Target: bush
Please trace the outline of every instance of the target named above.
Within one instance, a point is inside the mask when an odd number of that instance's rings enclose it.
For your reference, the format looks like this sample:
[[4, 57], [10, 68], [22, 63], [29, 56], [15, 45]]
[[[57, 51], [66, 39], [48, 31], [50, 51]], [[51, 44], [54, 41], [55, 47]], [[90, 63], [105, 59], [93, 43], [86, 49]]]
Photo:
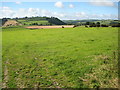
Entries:
[[108, 27], [108, 25], [102, 24], [101, 27]]

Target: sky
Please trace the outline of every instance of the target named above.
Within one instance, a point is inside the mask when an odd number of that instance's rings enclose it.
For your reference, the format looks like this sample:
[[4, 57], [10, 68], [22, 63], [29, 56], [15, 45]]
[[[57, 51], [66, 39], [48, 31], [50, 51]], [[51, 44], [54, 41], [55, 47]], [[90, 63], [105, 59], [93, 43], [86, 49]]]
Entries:
[[26, 17], [39, 16], [57, 17], [62, 20], [73, 20], [90, 19], [118, 19], [118, 2], [97, 0], [97, 2], [92, 0], [93, 1], [87, 2], [80, 2], [74, 1], [76, 2], [61, 1], [57, 1], [51, 2], [53, 1], [47, 2], [21, 2], [17, 1], [11, 2], [0, 2], [1, 7], [0, 8], [0, 12], [3, 12], [0, 14], [0, 18], [6, 17], [9, 18], [19, 17], [23, 17], [28, 16]]

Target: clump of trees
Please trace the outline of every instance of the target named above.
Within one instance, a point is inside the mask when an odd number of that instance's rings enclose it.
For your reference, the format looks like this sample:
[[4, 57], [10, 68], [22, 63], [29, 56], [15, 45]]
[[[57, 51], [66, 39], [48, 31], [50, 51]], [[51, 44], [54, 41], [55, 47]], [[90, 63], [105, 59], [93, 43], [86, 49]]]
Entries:
[[30, 25], [38, 25], [38, 23], [33, 23]]
[[100, 22], [97, 22], [96, 25], [96, 27], [100, 27]]
[[108, 25], [102, 24], [101, 23], [101, 27], [108, 27]]
[[99, 22], [94, 23], [96, 22], [86, 22], [85, 27], [89, 27], [87, 26], [92, 27], [110, 27], [108, 26], [115, 27], [120, 27], [120, 23], [116, 22], [112, 22], [107, 25], [108, 24], [102, 24]]
[[113, 27], [120, 27], [120, 23], [116, 22], [112, 22], [109, 24]]
[[50, 17], [52, 18], [47, 18], [48, 22], [56, 25], [66, 25], [66, 23], [65, 23], [59, 19], [54, 17]]
[[100, 22], [95, 23], [93, 22], [86, 22], [85, 26], [86, 28], [86, 25], [90, 27], [100, 27], [101, 26]]
[[16, 20], [20, 20], [33, 21], [37, 21], [42, 20], [46, 20], [47, 17], [43, 16], [45, 17], [38, 17], [40, 16], [33, 17], [29, 17], [25, 16], [27, 17], [18, 18], [18, 17], [12, 19]]
[[90, 23], [89, 27], [96, 27], [96, 24], [94, 23]]
[[74, 25], [73, 28], [80, 26], [78, 25]]
[[0, 26], [4, 25], [7, 20], [8, 22], [8, 18], [2, 18], [0, 21]]

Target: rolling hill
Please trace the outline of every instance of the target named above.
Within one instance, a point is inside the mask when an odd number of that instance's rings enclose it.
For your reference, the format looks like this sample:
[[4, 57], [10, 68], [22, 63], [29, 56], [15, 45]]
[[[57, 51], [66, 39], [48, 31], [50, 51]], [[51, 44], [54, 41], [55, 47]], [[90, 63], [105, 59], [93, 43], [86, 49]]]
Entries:
[[[20, 24], [29, 26], [30, 24], [30, 26], [33, 25], [45, 26], [48, 25], [66, 25], [66, 23], [55, 17], [25, 17], [21, 18], [11, 18], [13, 19], [9, 18], [4, 18], [0, 19], [1, 26], [15, 26]], [[6, 24], [5, 24], [8, 20], [9, 22]], [[18, 24], [15, 24], [16, 23]]]
[[23, 18], [15, 18], [13, 19], [24, 25], [41, 25], [39, 26], [46, 25], [66, 25], [66, 23], [65, 23], [59, 19], [54, 17], [27, 17]]

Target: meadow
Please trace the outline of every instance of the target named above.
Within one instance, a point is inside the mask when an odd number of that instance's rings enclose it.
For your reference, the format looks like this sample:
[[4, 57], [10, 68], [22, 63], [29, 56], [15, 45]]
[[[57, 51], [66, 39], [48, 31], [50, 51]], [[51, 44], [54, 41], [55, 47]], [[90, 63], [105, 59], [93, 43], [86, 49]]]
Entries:
[[69, 28], [46, 29], [33, 29], [35, 30], [26, 29], [22, 27], [7, 27], [2, 29], [2, 62], [3, 68], [2, 72], [3, 80], [3, 87], [7, 87], [12, 88], [18, 87], [23, 88], [38, 87], [45, 88], [43, 87], [52, 88], [94, 88], [98, 87], [103, 88], [113, 88], [117, 87], [118, 79], [117, 64], [118, 38], [118, 28], [110, 27], [101, 27], [87, 28], [83, 27]]
[[22, 24], [28, 25], [36, 23], [41, 25], [45, 25], [48, 24], [46, 25], [51, 24], [46, 20], [34, 21], [21, 20], [16, 20]]

